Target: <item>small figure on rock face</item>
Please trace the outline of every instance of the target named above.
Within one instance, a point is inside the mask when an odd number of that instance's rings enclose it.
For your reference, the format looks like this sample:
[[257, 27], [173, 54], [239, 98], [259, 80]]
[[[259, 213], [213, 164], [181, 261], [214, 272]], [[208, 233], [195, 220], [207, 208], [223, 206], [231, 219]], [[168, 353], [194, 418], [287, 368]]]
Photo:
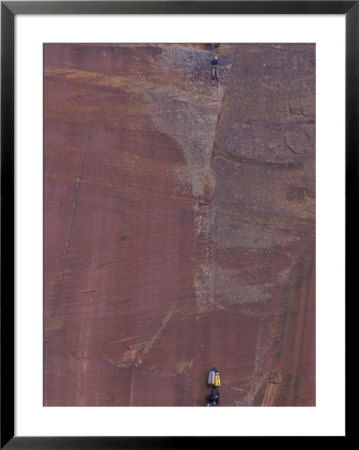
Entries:
[[214, 406], [220, 403], [220, 398], [219, 391], [215, 388], [211, 388], [210, 394], [206, 397], [208, 404], [207, 402], [207, 406], [211, 406], [211, 404]]
[[207, 406], [215, 406], [215, 405], [220, 403], [220, 397], [218, 388], [221, 386], [220, 377], [219, 371], [213, 365], [213, 368], [208, 372], [208, 376], [207, 383], [210, 388], [210, 392], [207, 396], [206, 398], [207, 402]]
[[219, 64], [218, 60], [218, 56], [215, 56], [212, 61], [211, 63], [212, 71], [212, 80], [216, 80], [219, 81], [218, 72], [218, 64]]

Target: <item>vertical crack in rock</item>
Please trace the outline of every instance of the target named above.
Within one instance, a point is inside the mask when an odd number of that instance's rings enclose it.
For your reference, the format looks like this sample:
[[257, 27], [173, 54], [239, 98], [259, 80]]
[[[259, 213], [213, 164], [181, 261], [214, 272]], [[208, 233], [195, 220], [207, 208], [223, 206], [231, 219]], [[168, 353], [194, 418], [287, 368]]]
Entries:
[[[196, 298], [198, 307], [200, 311], [205, 311], [209, 308], [217, 308], [220, 306], [215, 304], [215, 292], [217, 288], [217, 266], [214, 258], [215, 248], [218, 238], [216, 231], [215, 220], [215, 211], [210, 202], [215, 193], [216, 181], [215, 174], [211, 167], [212, 156], [214, 148], [221, 113], [225, 99], [225, 91], [228, 83], [224, 84], [218, 110], [216, 123], [211, 148], [211, 157], [206, 168], [208, 178], [208, 182], [205, 189], [202, 194], [203, 201], [198, 201], [195, 206], [195, 213], [196, 233], [200, 241], [203, 240], [204, 250], [204, 261], [201, 266], [201, 271], [196, 274], [195, 281]], [[229, 79], [227, 75], [226, 81]]]
[[[216, 179], [211, 167], [211, 161], [216, 133], [231, 64], [221, 66], [219, 86], [213, 86], [210, 77], [210, 53], [206, 51], [180, 47], [163, 50], [162, 57], [165, 66], [173, 69], [176, 75], [181, 79], [185, 78], [185, 90], [175, 90], [172, 86], [159, 88], [147, 94], [149, 98], [149, 104], [160, 105], [160, 110], [151, 111], [152, 119], [161, 131], [166, 133], [178, 143], [186, 160], [186, 166], [176, 168], [175, 174], [179, 185], [190, 185], [194, 202], [194, 227], [195, 239], [194, 260], [196, 267], [194, 278], [194, 286], [198, 310], [202, 312], [214, 306], [214, 300], [215, 270], [212, 255], [213, 250], [210, 233], [213, 223], [213, 217], [211, 213], [209, 203], [214, 194]], [[180, 65], [185, 59], [187, 64]]]
[[265, 357], [268, 351], [270, 346], [268, 337], [269, 333], [268, 325], [263, 322], [259, 330], [256, 345], [255, 357], [254, 364], [254, 371], [252, 380], [250, 388], [243, 400], [237, 403], [237, 406], [253, 406], [257, 395], [260, 390], [261, 390], [267, 379], [267, 375], [265, 372]]
[[54, 316], [56, 311], [57, 303], [57, 299], [60, 294], [61, 290], [63, 276], [65, 269], [67, 258], [69, 248], [71, 243], [76, 212], [77, 203], [79, 192], [80, 185], [85, 164], [86, 158], [88, 151], [88, 145], [90, 137], [88, 136], [79, 162], [78, 171], [73, 191], [71, 206], [70, 217], [67, 237], [64, 246], [62, 254], [58, 276], [55, 286], [54, 298], [52, 308], [52, 315]]

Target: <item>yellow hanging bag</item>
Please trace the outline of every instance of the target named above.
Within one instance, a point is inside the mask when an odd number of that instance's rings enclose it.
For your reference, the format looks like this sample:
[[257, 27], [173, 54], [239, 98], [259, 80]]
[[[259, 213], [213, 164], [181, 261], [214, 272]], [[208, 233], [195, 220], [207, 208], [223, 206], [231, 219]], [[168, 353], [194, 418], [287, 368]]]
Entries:
[[216, 387], [216, 388], [221, 386], [220, 381], [220, 376], [218, 371], [215, 372], [214, 383], [214, 387]]

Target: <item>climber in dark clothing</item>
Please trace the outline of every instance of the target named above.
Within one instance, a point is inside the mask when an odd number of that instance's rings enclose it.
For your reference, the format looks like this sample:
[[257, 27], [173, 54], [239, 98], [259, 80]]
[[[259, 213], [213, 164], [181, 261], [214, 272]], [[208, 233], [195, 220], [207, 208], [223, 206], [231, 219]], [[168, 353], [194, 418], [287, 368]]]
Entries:
[[210, 394], [206, 397], [208, 403], [208, 407], [212, 402], [212, 405], [215, 405], [220, 403], [220, 398], [219, 391], [215, 388], [211, 388]]
[[215, 56], [211, 63], [212, 71], [212, 80], [213, 80], [217, 79], [215, 80], [219, 81], [218, 72], [218, 56]]

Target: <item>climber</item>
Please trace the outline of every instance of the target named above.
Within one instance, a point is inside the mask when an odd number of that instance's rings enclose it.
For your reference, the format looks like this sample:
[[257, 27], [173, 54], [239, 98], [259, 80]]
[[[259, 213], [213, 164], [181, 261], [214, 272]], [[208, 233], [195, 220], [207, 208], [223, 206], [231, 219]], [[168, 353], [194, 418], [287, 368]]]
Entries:
[[207, 402], [207, 406], [215, 405], [220, 403], [220, 398], [218, 388], [221, 386], [220, 379], [219, 371], [213, 365], [213, 367], [208, 373], [208, 378], [207, 383], [210, 388], [210, 392], [207, 396], [206, 398]]
[[219, 391], [215, 388], [211, 388], [210, 393], [206, 398], [208, 403], [207, 402], [207, 406], [209, 406], [212, 404], [213, 406], [220, 403], [220, 398]]
[[215, 56], [211, 63], [212, 69], [212, 80], [216, 80], [219, 81], [218, 72], [218, 56]]

